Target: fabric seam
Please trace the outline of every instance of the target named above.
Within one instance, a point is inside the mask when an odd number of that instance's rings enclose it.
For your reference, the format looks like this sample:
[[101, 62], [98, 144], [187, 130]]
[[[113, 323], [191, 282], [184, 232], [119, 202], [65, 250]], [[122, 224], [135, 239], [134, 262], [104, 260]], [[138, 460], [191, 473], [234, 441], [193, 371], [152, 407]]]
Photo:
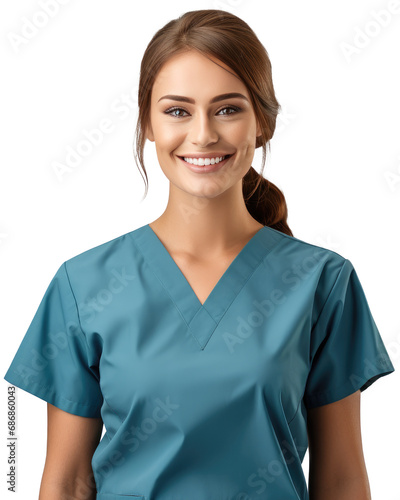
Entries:
[[[285, 240], [280, 240], [277, 244], [272, 247], [268, 249], [267, 253], [262, 257], [260, 261], [250, 274], [247, 277], [229, 304], [217, 323], [212, 333], [204, 346], [204, 349], [212, 337], [215, 330], [224, 317], [228, 312], [232, 305], [238, 298], [241, 292], [247, 283], [255, 273], [260, 267], [260, 266], [265, 264], [265, 261], [269, 256], [272, 251], [279, 247], [279, 245]], [[206, 307], [204, 307], [208, 314], [209, 313]]]
[[302, 401], [302, 400], [301, 398], [298, 404], [295, 412], [293, 416], [289, 421], [287, 425], [290, 425], [292, 421], [293, 421], [297, 414], [300, 408]]
[[76, 298], [73, 290], [68, 271], [67, 267], [67, 263], [65, 260], [64, 263], [63, 263], [68, 282], [71, 293], [73, 297], [76, 310], [77, 317], [79, 322], [79, 326], [82, 334], [84, 336], [87, 347], [88, 347], [86, 334], [85, 333], [81, 323], [81, 320], [78, 307]]
[[[170, 299], [182, 320], [190, 332], [191, 335], [201, 349], [202, 347], [197, 338], [193, 334], [189, 325], [182, 314], [179, 307], [169, 292], [167, 285], [162, 281], [158, 275], [154, 270], [152, 265], [147, 259], [145, 254], [141, 250], [136, 243], [132, 235], [131, 241], [137, 250], [142, 256], [146, 265], [151, 271], [152, 273], [158, 281], [160, 283]], [[198, 313], [201, 308], [201, 305], [196, 311], [194, 316], [198, 314]]]
[[[314, 325], [310, 331], [310, 340], [312, 335], [312, 334], [316, 327], [317, 326], [322, 314], [325, 309], [325, 307], [340, 276], [348, 259], [345, 258], [343, 263], [330, 290], [326, 298], [319, 314], [316, 320]], [[295, 415], [293, 417], [290, 422], [292, 422], [292, 421], [296, 415], [301, 403], [304, 399], [305, 402], [305, 393], [307, 385], [308, 376], [307, 374], [307, 378], [302, 396], [300, 399]], [[309, 362], [309, 366], [308, 375], [309, 373], [311, 368], [312, 362]], [[320, 346], [323, 341], [322, 341], [318, 347], [316, 351], [317, 352]]]
[[325, 307], [328, 301], [337, 282], [342, 272], [345, 265], [347, 261], [349, 260], [345, 259], [332, 286], [326, 299], [323, 305], [316, 321], [310, 332], [310, 336], [318, 324], [319, 321], [325, 309]]

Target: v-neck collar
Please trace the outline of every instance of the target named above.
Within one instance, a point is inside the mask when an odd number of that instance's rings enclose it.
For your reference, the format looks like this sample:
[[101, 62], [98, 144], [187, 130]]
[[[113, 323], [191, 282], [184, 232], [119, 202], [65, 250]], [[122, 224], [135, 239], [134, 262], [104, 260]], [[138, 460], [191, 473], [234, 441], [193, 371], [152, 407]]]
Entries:
[[271, 248], [280, 240], [279, 233], [266, 226], [262, 227], [244, 246], [227, 268], [210, 293], [203, 304], [200, 301], [181, 270], [151, 227], [147, 224], [130, 233], [134, 241], [152, 270], [155, 274], [167, 292], [189, 328], [202, 349], [204, 348], [221, 319], [226, 312], [256, 268]]

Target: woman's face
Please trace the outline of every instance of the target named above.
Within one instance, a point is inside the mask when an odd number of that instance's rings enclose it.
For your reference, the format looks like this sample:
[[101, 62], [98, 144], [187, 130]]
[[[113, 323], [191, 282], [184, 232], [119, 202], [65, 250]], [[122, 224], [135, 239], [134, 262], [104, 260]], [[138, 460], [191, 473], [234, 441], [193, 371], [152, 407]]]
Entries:
[[[174, 187], [196, 196], [213, 198], [238, 184], [250, 168], [254, 155], [256, 139], [261, 133], [247, 90], [243, 82], [222, 62], [210, 56], [211, 60], [194, 50], [173, 56], [165, 63], [157, 75], [153, 86], [151, 100], [150, 125], [147, 131], [147, 138], [155, 143], [158, 160], [164, 173]], [[185, 162], [184, 157], [202, 158], [198, 161], [192, 160], [200, 165]], [[227, 155], [233, 155], [219, 163], [214, 159]], [[220, 98], [219, 96], [230, 93], [242, 95]]]

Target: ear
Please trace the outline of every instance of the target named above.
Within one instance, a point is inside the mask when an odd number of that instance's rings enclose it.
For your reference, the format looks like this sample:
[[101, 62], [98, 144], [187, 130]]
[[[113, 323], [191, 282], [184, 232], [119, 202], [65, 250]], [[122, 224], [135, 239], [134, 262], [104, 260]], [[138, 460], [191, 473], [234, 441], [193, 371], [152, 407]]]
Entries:
[[148, 140], [152, 142], [154, 142], [154, 136], [151, 124], [149, 123], [147, 127], [146, 126], [146, 131], [145, 135]]
[[261, 129], [258, 119], [256, 122], [257, 129], [256, 127], [256, 137], [257, 137], [261, 136]]

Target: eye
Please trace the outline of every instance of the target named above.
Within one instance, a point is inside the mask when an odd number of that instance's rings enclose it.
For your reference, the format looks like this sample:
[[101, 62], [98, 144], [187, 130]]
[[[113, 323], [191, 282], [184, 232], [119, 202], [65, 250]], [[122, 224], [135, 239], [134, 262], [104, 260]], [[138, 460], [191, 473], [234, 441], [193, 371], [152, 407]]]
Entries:
[[170, 115], [177, 118], [179, 118], [183, 115], [178, 115], [173, 113], [176, 111], [184, 111], [182, 112], [187, 113], [183, 108], [175, 107], [174, 108], [170, 108], [165, 111], [165, 114], [169, 114]]
[[225, 110], [233, 110], [233, 112], [229, 113], [223, 113], [223, 115], [228, 115], [235, 114], [235, 113], [240, 111], [240, 108], [235, 106], [228, 106], [226, 107], [221, 109], [218, 113]]
[[[226, 116], [237, 113], [242, 109], [236, 106], [226, 106], [218, 111], [217, 114], [221, 114], [222, 116]], [[182, 112], [188, 114], [189, 114], [187, 111], [180, 107], [174, 107], [166, 110], [164, 113], [167, 114], [176, 118], [179, 118], [186, 117], [181, 114], [177, 114], [174, 112]], [[226, 111], [227, 110], [231, 110], [231, 112], [225, 113], [221, 113], [222, 111]]]

